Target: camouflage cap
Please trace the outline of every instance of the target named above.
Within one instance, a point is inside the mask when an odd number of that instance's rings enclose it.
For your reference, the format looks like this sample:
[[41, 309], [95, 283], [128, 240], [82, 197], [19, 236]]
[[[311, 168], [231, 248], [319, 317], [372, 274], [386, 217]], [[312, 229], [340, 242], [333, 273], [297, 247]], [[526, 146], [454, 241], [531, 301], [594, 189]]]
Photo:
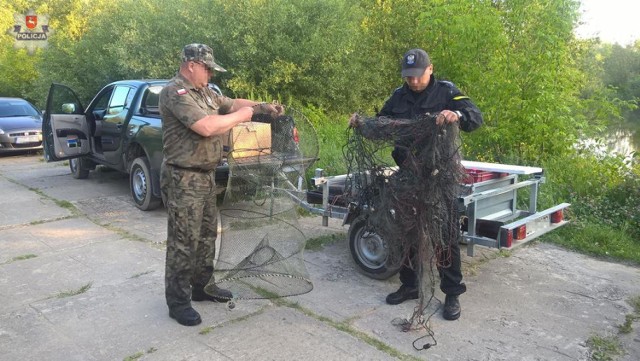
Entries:
[[188, 61], [201, 62], [210, 69], [215, 70], [219, 72], [226, 72], [226, 69], [215, 63], [212, 49], [208, 46], [204, 44], [193, 43], [187, 45], [183, 48], [181, 57], [183, 62]]

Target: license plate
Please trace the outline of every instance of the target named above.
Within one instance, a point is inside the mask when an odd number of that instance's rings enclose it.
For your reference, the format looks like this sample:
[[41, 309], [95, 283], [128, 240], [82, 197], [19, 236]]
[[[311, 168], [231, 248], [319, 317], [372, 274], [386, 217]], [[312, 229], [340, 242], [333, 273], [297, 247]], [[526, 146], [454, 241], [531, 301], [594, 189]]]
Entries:
[[527, 224], [527, 234], [535, 232], [549, 227], [550, 225], [550, 217], [549, 215], [545, 215], [535, 220], [534, 221]]
[[41, 140], [40, 136], [36, 135], [33, 135], [29, 136], [22, 136], [16, 137], [16, 139], [15, 143], [17, 144], [32, 143], [36, 143], [41, 141]]

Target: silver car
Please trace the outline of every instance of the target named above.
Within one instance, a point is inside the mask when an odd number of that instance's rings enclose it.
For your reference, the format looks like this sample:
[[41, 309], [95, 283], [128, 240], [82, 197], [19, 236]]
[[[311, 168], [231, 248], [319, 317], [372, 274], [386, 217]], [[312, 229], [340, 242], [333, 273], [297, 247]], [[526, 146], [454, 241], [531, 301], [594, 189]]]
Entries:
[[6, 153], [20, 151], [35, 150], [42, 149], [42, 113], [34, 105], [23, 99], [17, 98], [0, 97], [0, 153]]

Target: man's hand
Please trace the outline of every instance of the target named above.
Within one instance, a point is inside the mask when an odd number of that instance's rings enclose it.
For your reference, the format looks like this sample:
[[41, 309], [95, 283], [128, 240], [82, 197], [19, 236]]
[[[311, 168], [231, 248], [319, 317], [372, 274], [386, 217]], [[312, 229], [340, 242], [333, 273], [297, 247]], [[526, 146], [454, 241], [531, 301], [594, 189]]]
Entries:
[[280, 116], [284, 114], [285, 112], [285, 107], [281, 104], [277, 103], [273, 103], [270, 105], [274, 108], [275, 112], [275, 116]]
[[356, 128], [362, 125], [363, 122], [361, 118], [358, 114], [359, 113], [353, 113], [350, 118], [349, 121], [349, 126], [355, 128]]
[[437, 125], [441, 125], [445, 123], [452, 123], [456, 122], [460, 120], [459, 112], [457, 112], [449, 110], [442, 110], [436, 117], [436, 123]]
[[240, 118], [242, 122], [246, 122], [251, 121], [251, 119], [255, 111], [256, 110], [252, 107], [246, 106], [248, 107], [243, 107], [239, 109], [236, 113], [240, 114]]
[[253, 106], [254, 110], [255, 110], [255, 114], [267, 114], [275, 118], [276, 117], [284, 114], [285, 110], [283, 105], [276, 103], [260, 103]]

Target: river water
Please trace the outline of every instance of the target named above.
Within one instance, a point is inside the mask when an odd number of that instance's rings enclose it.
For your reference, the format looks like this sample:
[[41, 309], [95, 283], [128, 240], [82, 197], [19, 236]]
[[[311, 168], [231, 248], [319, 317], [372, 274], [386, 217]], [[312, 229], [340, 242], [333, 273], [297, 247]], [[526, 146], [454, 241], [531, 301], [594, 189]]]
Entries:
[[607, 148], [610, 153], [620, 155], [627, 157], [631, 155], [638, 150], [638, 143], [637, 145], [638, 138], [637, 133], [633, 131], [628, 129], [619, 129], [612, 132], [612, 133], [607, 141]]
[[631, 129], [623, 128], [611, 130], [606, 137], [598, 138], [591, 138], [578, 142], [577, 147], [589, 149], [597, 155], [602, 156], [621, 156], [630, 161], [633, 159], [634, 154], [640, 150], [640, 131], [635, 131]]

